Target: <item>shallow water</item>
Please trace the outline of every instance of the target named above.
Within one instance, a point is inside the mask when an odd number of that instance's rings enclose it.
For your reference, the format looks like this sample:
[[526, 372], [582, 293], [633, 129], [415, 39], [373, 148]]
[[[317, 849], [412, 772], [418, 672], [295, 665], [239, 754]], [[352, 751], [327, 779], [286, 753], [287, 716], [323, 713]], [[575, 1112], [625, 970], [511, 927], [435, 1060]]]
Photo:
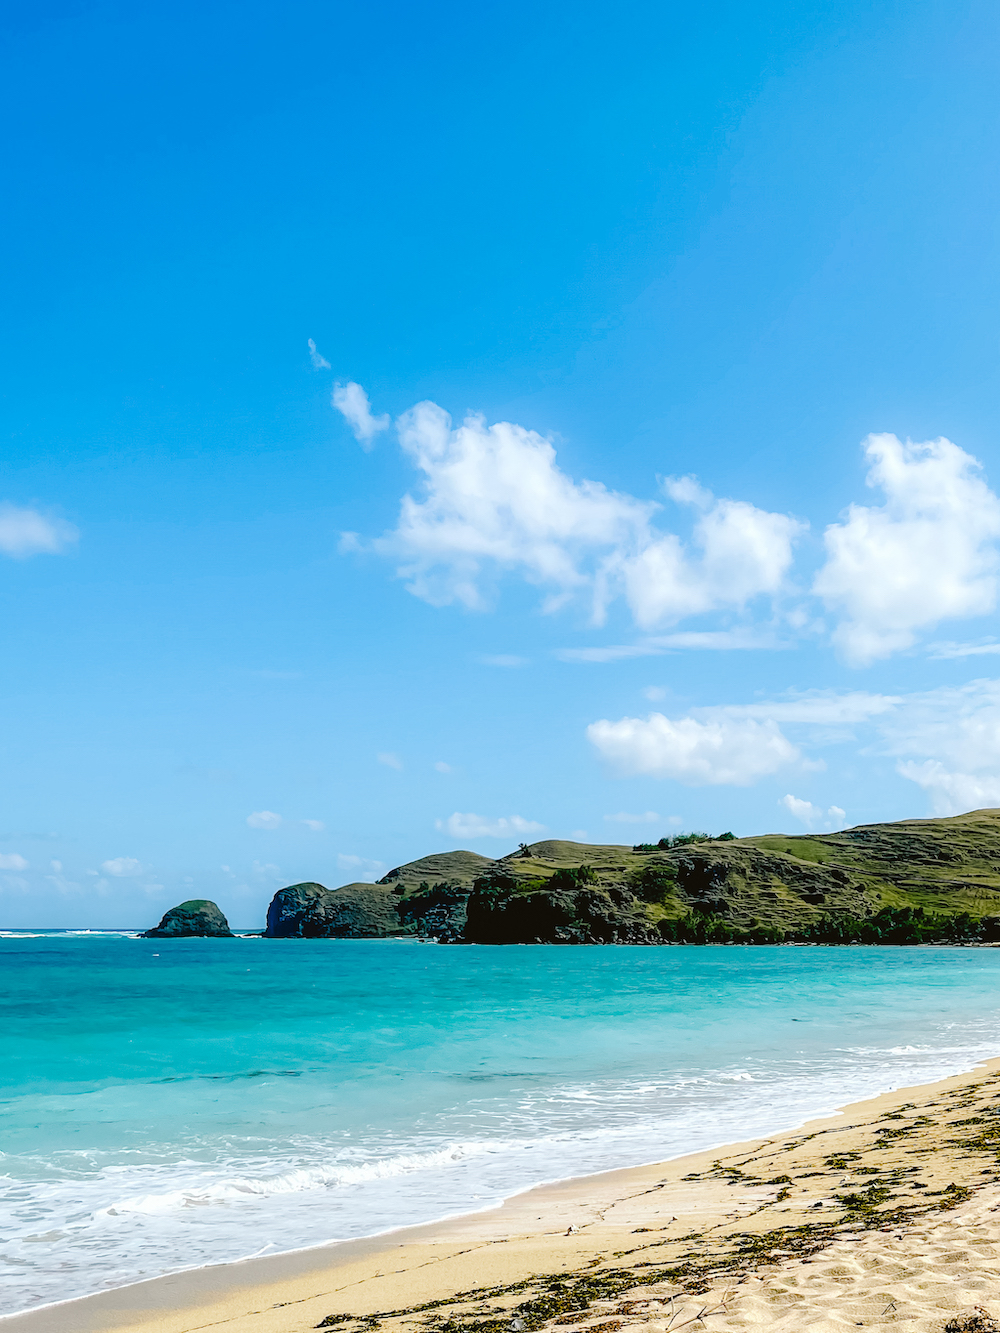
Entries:
[[10, 934], [0, 938], [0, 1233], [3, 1237], [3, 1311], [16, 1310], [191, 1266], [352, 1237], [480, 1208], [542, 1181], [668, 1157], [789, 1126], [866, 1095], [968, 1069], [977, 1059], [1000, 1053], [1000, 949], [446, 947], [403, 941], [138, 940], [125, 934]]

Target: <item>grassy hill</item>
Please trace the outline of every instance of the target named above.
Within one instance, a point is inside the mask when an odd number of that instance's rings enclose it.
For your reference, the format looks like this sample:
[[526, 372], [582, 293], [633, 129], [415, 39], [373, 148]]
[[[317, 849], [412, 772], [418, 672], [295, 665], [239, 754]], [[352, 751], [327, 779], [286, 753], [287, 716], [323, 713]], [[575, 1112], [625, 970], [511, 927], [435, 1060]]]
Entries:
[[546, 839], [493, 862], [469, 852], [441, 853], [395, 869], [381, 883], [396, 897], [403, 928], [458, 939], [497, 940], [563, 939], [568, 942], [614, 939], [636, 943], [679, 938], [822, 938], [837, 933], [849, 939], [852, 923], [925, 921], [916, 934], [941, 935], [940, 922], [949, 920], [960, 937], [966, 919], [1000, 918], [1000, 810], [986, 809], [955, 817], [860, 826], [832, 834], [667, 839], [655, 846], [596, 845]]

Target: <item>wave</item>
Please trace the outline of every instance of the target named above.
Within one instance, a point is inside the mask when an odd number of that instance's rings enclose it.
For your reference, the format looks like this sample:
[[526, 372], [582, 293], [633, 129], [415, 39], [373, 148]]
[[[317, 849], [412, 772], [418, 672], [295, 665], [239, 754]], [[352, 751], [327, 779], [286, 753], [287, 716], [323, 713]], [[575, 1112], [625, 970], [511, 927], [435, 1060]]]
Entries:
[[261, 1198], [388, 1179], [418, 1172], [445, 1168], [474, 1157], [509, 1149], [515, 1145], [508, 1143], [479, 1142], [475, 1143], [459, 1143], [425, 1153], [406, 1153], [354, 1165], [344, 1164], [294, 1169], [269, 1178], [256, 1179], [243, 1176], [220, 1180], [204, 1187], [171, 1190], [158, 1194], [149, 1194], [125, 1198], [95, 1212], [93, 1218], [114, 1217], [129, 1213], [160, 1214], [190, 1207], [199, 1207], [253, 1197]]

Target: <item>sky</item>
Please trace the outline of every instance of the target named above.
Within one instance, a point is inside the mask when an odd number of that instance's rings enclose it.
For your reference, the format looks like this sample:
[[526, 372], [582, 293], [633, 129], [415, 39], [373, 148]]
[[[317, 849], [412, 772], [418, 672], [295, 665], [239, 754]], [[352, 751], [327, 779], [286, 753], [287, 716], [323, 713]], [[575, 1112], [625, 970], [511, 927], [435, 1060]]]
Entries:
[[493, 857], [544, 837], [631, 844], [683, 831], [804, 832], [1000, 805], [1000, 394], [1000, 78], [1000, 14], [983, 3], [651, 4], [270, 3], [60, 3], [4, 7], [0, 87], [3, 124], [0, 520], [0, 927], [146, 927], [187, 897], [214, 898], [236, 928], [260, 927], [271, 895], [286, 883], [367, 881], [431, 851], [465, 847]]

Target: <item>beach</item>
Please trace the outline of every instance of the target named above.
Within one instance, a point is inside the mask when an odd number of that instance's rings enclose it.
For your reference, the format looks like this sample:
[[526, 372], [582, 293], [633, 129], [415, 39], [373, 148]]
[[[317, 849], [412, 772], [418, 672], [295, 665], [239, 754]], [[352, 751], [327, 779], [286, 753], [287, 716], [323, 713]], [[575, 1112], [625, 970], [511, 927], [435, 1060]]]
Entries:
[[1000, 1058], [982, 1063], [973, 1072], [873, 1098], [792, 1130], [651, 1166], [606, 1172], [530, 1190], [482, 1213], [365, 1240], [191, 1270], [5, 1319], [4, 1333], [190, 1333], [211, 1328], [234, 1333], [296, 1333], [317, 1327], [340, 1328], [346, 1333], [463, 1333], [572, 1328], [588, 1333], [744, 1328], [832, 1330], [859, 1326], [942, 1331], [948, 1321], [979, 1306], [1000, 1313]]

